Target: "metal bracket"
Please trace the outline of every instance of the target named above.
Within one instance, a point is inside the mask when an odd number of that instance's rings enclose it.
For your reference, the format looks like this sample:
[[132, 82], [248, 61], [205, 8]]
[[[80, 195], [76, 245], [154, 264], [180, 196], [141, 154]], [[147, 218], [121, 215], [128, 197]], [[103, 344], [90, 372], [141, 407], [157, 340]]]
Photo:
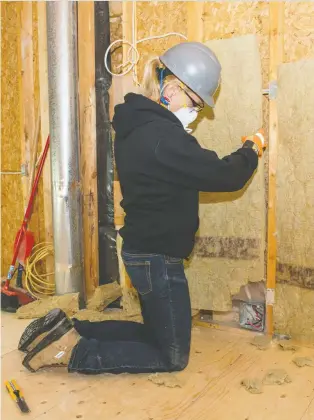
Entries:
[[270, 288], [267, 288], [266, 295], [266, 305], [269, 306], [273, 306], [275, 302], [275, 290]]
[[267, 89], [263, 89], [262, 92], [263, 95], [267, 95], [268, 96], [270, 100], [275, 100], [277, 96], [278, 85], [276, 80], [274, 80], [269, 83], [269, 88]]
[[28, 170], [28, 165], [24, 163], [24, 164], [21, 165], [21, 175], [23, 176], [27, 176], [29, 175]]

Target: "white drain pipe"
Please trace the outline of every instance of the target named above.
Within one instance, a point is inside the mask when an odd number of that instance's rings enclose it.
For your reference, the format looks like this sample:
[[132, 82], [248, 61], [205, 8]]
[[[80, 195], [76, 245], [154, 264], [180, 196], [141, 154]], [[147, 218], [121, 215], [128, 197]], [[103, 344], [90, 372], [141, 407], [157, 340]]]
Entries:
[[52, 187], [53, 219], [56, 294], [61, 295], [74, 292], [80, 292], [82, 297], [84, 296], [83, 226], [82, 215], [82, 195], [79, 164], [80, 159], [78, 97], [77, 16], [77, 2], [64, 0], [47, 2], [47, 37], [50, 128]]

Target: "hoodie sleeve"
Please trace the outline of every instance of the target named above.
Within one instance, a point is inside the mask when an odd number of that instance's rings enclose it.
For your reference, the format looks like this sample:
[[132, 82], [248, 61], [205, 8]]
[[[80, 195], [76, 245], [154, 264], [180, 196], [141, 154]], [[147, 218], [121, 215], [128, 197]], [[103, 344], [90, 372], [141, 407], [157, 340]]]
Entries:
[[257, 167], [258, 163], [258, 155], [250, 148], [245, 145], [233, 153], [220, 159], [215, 152], [202, 148], [198, 143], [194, 137], [184, 132], [179, 128], [175, 127], [171, 127], [165, 136], [160, 130], [161, 137], [155, 149], [155, 155], [163, 177], [167, 180], [185, 187], [199, 190], [205, 192], [231, 192], [241, 190], [250, 179]]

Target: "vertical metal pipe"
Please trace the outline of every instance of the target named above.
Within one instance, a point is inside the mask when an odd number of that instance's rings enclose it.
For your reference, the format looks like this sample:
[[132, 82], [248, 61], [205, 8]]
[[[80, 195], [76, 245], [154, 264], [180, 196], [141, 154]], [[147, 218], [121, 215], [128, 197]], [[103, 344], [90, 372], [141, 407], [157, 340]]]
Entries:
[[82, 216], [82, 196], [80, 180], [79, 155], [79, 128], [78, 95], [77, 22], [77, 2], [64, 0], [47, 2], [47, 38], [48, 60], [49, 105], [50, 125], [51, 151], [53, 221], [55, 260], [55, 272], [56, 294], [60, 295], [73, 292], [80, 292], [82, 297], [84, 293], [83, 229]]

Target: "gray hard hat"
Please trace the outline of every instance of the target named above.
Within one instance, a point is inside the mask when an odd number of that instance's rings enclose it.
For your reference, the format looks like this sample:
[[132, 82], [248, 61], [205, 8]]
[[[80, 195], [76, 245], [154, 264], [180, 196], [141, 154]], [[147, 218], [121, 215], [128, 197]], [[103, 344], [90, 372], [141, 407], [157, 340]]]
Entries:
[[214, 108], [214, 101], [213, 96], [219, 85], [221, 72], [221, 66], [214, 52], [203, 44], [198, 42], [183, 42], [167, 50], [160, 58], [161, 62], [179, 79], [208, 105]]

